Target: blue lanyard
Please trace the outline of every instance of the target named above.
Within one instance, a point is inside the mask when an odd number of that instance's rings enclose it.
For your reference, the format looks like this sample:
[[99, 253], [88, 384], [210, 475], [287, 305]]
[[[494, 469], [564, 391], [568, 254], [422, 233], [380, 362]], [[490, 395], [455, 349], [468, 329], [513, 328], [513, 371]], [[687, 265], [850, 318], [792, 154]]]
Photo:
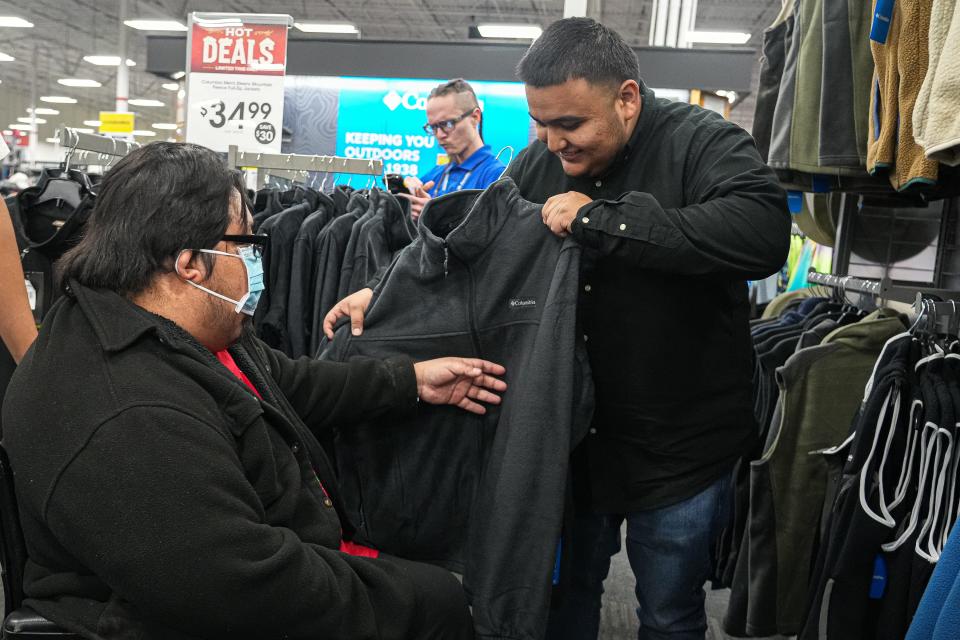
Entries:
[[[449, 176], [455, 165], [451, 164], [444, 170], [442, 183], [439, 188], [439, 191], [443, 193], [448, 193], [447, 188], [449, 181]], [[472, 174], [472, 170], [466, 172], [464, 176], [456, 186], [455, 191], [458, 191], [462, 190], [465, 184], [469, 179]]]

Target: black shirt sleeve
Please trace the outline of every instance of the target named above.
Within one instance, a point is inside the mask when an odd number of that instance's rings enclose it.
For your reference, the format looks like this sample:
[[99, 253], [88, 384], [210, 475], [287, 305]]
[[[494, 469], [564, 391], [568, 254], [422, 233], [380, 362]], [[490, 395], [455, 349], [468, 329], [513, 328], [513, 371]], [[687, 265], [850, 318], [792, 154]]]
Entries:
[[751, 137], [738, 127], [724, 123], [700, 131], [682, 170], [684, 199], [689, 205], [676, 208], [663, 208], [651, 194], [638, 191], [627, 192], [616, 200], [598, 200], [582, 207], [572, 225], [571, 233], [578, 242], [628, 266], [691, 275], [720, 274], [748, 279], [760, 279], [776, 271], [785, 262], [789, 248], [790, 222], [785, 193], [772, 172], [761, 160]]

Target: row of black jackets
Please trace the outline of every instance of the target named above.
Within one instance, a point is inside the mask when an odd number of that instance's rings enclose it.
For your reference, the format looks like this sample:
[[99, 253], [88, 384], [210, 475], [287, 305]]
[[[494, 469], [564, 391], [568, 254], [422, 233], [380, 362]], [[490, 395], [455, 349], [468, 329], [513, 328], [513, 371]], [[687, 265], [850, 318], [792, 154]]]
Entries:
[[396, 253], [410, 243], [415, 231], [407, 210], [392, 194], [374, 189], [368, 192], [338, 187], [329, 195], [303, 186], [284, 192], [274, 189], [263, 190], [255, 196], [254, 231], [269, 236], [269, 246], [264, 258], [267, 285], [254, 318], [259, 335], [268, 344], [294, 357], [315, 354], [323, 336], [322, 325], [325, 316], [335, 303], [347, 295], [363, 288], [376, 272], [387, 265]]

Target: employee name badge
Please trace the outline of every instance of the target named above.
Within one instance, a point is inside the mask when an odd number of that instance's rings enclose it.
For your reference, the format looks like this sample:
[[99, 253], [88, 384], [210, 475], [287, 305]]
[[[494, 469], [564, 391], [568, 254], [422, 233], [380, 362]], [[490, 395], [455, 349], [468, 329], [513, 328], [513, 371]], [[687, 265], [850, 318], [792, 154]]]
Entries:
[[38, 326], [41, 322], [45, 309], [45, 296], [44, 273], [37, 271], [25, 271], [24, 276], [29, 305], [33, 313], [34, 319]]
[[25, 278], [25, 286], [27, 291], [28, 297], [29, 306], [32, 311], [36, 311], [37, 307], [37, 293], [36, 289], [33, 285], [30, 280]]
[[0, 160], [2, 160], [8, 156], [10, 152], [10, 150], [6, 142], [2, 136], [0, 136]]

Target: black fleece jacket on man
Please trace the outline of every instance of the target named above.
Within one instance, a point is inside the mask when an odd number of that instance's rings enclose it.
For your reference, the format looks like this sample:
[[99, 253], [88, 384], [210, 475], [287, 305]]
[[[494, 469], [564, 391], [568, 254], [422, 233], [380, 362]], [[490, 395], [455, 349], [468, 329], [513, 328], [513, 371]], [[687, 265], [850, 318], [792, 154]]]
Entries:
[[416, 383], [410, 359], [368, 360], [347, 364], [288, 359], [247, 332], [230, 353], [264, 398], [260, 400], [216, 358], [173, 323], [149, 313], [115, 293], [71, 284], [72, 293], [56, 305], [10, 384], [3, 408], [4, 441], [13, 469], [29, 559], [24, 580], [27, 605], [62, 626], [89, 638], [263, 638], [344, 639], [469, 638], [473, 632], [463, 593], [455, 578], [443, 570], [394, 558], [359, 558], [338, 551], [341, 538], [351, 538], [354, 529], [344, 517], [335, 475], [313, 432], [394, 412], [413, 411], [417, 403]]
[[688, 104], [657, 99], [650, 88], [642, 88], [642, 112], [632, 137], [612, 166], [602, 177], [567, 177], [557, 156], [538, 140], [518, 155], [504, 174], [515, 180], [523, 197], [536, 203], [573, 190], [595, 199], [578, 212], [570, 234], [585, 250], [579, 307], [595, 382], [597, 406], [593, 427], [575, 465], [579, 496], [598, 512], [622, 513], [667, 506], [691, 497], [730, 470], [756, 436], [751, 397], [752, 355], [746, 280], [763, 278], [783, 266], [789, 246], [790, 219], [783, 190], [761, 159], [749, 134], [715, 113]]
[[335, 444], [345, 501], [365, 536], [378, 546], [403, 557], [432, 562], [463, 572], [464, 586], [470, 597], [479, 638], [537, 640], [543, 637], [567, 487], [569, 454], [588, 429], [593, 401], [586, 354], [576, 332], [577, 277], [580, 266], [580, 246], [552, 235], [541, 222], [541, 206], [524, 201], [512, 181], [504, 178], [483, 191], [458, 191], [430, 201], [419, 220], [419, 237], [394, 259], [374, 292], [361, 337], [351, 336], [349, 324], [342, 326], [322, 357], [337, 360], [405, 355], [419, 359], [455, 352], [504, 364], [509, 387], [500, 406], [490, 407], [485, 416], [470, 415], [445, 407], [421, 406], [410, 419], [379, 418], [361, 426], [340, 430]]

